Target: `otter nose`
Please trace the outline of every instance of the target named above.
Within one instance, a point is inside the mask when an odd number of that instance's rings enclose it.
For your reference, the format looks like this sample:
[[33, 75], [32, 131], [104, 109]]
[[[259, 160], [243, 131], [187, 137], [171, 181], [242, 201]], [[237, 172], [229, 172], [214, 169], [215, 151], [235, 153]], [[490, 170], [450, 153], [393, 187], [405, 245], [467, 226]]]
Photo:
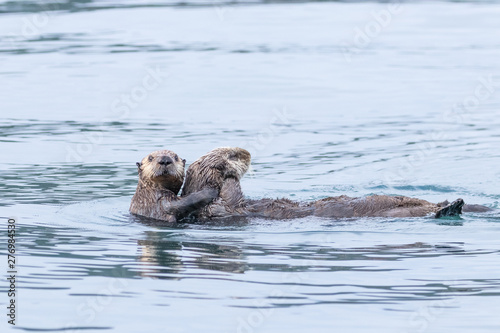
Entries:
[[159, 160], [158, 164], [159, 163], [161, 165], [169, 165], [173, 163], [173, 159], [168, 156], [162, 156]]

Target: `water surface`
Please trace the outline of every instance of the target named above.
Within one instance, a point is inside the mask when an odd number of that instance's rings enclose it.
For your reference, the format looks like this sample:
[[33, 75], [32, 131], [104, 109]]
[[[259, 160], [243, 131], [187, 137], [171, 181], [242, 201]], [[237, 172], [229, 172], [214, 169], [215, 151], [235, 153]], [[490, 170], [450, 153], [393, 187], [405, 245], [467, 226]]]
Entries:
[[[0, 205], [2, 218], [18, 217], [19, 268], [18, 327], [21, 331], [104, 331], [127, 332], [166, 330], [172, 332], [499, 332], [499, 211], [486, 214], [464, 214], [460, 219], [436, 220], [430, 218], [338, 220], [310, 218], [289, 221], [239, 220], [167, 225], [131, 216], [127, 210], [137, 182], [135, 162], [154, 149], [171, 149], [190, 162], [218, 146], [242, 146], [253, 154], [253, 167], [241, 183], [248, 197], [287, 197], [298, 200], [312, 200], [334, 195], [402, 194], [436, 202], [460, 198], [499, 209], [500, 67], [498, 60], [500, 48], [500, 5], [495, 2], [443, 2], [405, 3], [395, 9], [387, 3], [359, 2], [282, 3], [248, 2], [231, 3], [200, 1], [62, 1], [56, 2], [0, 1], [0, 74], [1, 120]], [[5, 309], [8, 297], [1, 297], [0, 304]], [[0, 234], [1, 244], [6, 244], [6, 233]]]

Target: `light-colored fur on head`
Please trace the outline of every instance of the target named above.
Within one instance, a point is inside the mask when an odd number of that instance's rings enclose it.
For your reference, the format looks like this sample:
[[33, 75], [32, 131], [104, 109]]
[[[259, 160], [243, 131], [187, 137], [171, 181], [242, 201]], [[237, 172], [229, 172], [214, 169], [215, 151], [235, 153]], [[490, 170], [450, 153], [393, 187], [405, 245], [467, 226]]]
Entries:
[[249, 168], [251, 163], [251, 156], [249, 152], [244, 149], [236, 147], [222, 147], [214, 149], [191, 164], [188, 169], [182, 195], [186, 195], [200, 190], [206, 187], [212, 187], [220, 190], [225, 179], [233, 178], [238, 181], [242, 178]]
[[185, 161], [179, 157], [176, 153], [168, 150], [159, 150], [151, 153], [147, 156], [143, 158], [141, 162], [137, 163], [139, 176], [141, 181], [150, 185], [151, 186], [157, 186], [164, 189], [167, 189], [177, 194], [182, 186], [184, 181]]

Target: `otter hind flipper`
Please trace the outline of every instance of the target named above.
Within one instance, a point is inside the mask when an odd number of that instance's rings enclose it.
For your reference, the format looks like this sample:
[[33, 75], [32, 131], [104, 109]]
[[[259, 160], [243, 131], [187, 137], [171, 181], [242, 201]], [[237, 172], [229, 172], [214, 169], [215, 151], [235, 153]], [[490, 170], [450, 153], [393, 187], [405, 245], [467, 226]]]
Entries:
[[458, 216], [462, 213], [462, 209], [464, 205], [465, 204], [463, 199], [458, 199], [453, 202], [442, 208], [436, 213], [435, 218], [448, 217]]

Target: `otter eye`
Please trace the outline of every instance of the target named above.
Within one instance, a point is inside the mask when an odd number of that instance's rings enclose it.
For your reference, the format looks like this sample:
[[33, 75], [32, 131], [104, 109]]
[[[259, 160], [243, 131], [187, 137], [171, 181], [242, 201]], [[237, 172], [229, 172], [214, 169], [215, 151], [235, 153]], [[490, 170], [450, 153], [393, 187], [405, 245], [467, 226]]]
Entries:
[[148, 160], [151, 161], [153, 160], [153, 156], [151, 155], [149, 155]]
[[180, 160], [179, 159], [177, 155], [176, 154], [175, 159], [176, 162]]
[[238, 158], [237, 154], [230, 154], [229, 157], [230, 160], [237, 160]]

